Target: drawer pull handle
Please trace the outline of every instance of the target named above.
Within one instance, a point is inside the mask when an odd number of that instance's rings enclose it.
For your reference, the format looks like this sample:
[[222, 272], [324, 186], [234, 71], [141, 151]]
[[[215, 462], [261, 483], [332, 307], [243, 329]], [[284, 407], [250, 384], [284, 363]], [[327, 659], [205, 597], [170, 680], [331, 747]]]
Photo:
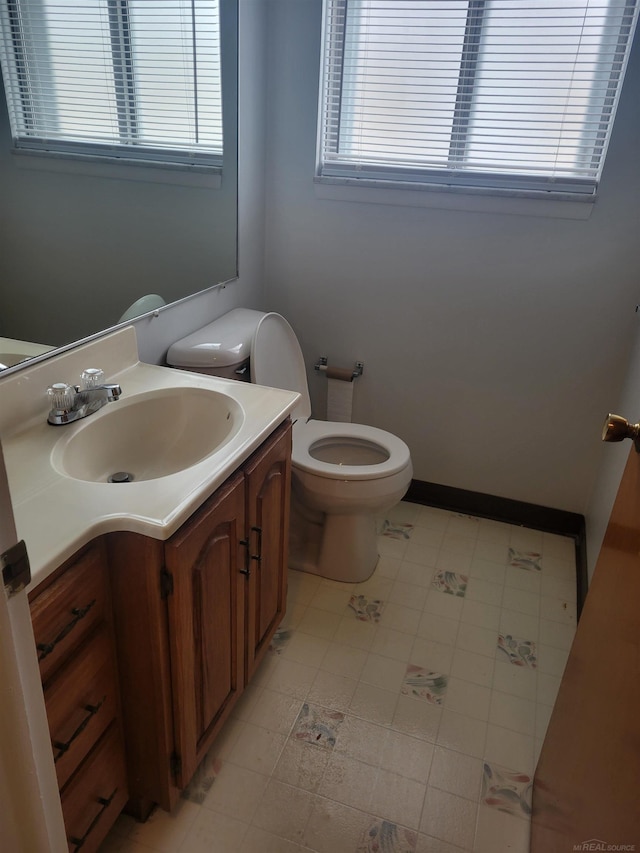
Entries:
[[261, 562], [262, 554], [262, 528], [258, 526], [252, 526], [251, 530], [257, 533], [257, 554], [251, 555], [251, 559], [256, 561], [259, 563]]
[[250, 563], [250, 557], [249, 552], [250, 542], [248, 538], [242, 540], [238, 543], [245, 548], [245, 564], [244, 568], [239, 569], [239, 572], [249, 578], [251, 574]]
[[92, 717], [96, 715], [106, 700], [106, 696], [104, 696], [97, 705], [88, 704], [84, 706], [84, 710], [88, 712], [71, 736], [66, 742], [58, 741], [53, 741], [54, 748], [58, 750], [58, 754], [54, 758], [54, 763], [58, 761], [69, 749], [76, 738], [84, 731]]
[[83, 608], [74, 607], [71, 611], [73, 618], [60, 632], [51, 643], [37, 643], [37, 650], [40, 652], [37, 660], [41, 661], [54, 651], [55, 646], [65, 638], [73, 629], [80, 620], [84, 618], [96, 602], [95, 598]]
[[76, 847], [74, 852], [80, 850], [97, 824], [106, 808], [111, 804], [118, 790], [117, 786], [108, 798], [101, 797], [97, 797], [97, 801], [101, 806], [101, 808], [94, 817], [84, 835], [80, 838], [70, 835], [68, 841]]

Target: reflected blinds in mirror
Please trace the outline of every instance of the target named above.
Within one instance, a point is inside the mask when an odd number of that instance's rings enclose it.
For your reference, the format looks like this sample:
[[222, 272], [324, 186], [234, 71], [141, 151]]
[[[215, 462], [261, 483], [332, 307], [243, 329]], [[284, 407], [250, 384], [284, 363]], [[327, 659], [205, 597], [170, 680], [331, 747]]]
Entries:
[[102, 155], [128, 159], [221, 166], [223, 148], [219, 0], [13, 0], [4, 0], [1, 6], [3, 72], [16, 147], [65, 153]]

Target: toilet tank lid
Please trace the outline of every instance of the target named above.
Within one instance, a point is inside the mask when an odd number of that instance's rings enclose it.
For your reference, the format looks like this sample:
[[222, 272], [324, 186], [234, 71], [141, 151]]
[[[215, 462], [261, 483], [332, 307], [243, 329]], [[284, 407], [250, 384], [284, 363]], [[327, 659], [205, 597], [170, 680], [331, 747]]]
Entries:
[[263, 312], [242, 308], [236, 308], [171, 345], [167, 354], [167, 363], [172, 366], [187, 368], [222, 368], [240, 364], [247, 360], [250, 356], [252, 341], [257, 325], [263, 316]]

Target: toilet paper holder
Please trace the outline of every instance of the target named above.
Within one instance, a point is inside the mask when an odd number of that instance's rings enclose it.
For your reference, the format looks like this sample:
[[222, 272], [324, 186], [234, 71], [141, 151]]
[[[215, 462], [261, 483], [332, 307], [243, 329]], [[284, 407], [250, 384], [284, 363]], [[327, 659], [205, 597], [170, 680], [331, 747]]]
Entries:
[[322, 372], [326, 373], [327, 377], [347, 381], [352, 381], [363, 374], [364, 365], [363, 362], [357, 361], [353, 369], [329, 367], [327, 357], [320, 356], [313, 368], [318, 372]]

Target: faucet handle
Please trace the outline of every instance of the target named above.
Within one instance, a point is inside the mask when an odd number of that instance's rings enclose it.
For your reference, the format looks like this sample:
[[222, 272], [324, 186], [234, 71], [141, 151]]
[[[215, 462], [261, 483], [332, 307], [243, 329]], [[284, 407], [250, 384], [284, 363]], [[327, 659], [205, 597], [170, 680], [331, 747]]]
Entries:
[[85, 390], [97, 387], [103, 384], [105, 375], [103, 370], [98, 368], [87, 368], [81, 372], [82, 387]]
[[47, 394], [51, 400], [51, 405], [53, 410], [68, 411], [72, 408], [76, 391], [75, 387], [63, 382], [58, 382], [50, 386], [47, 390]]

